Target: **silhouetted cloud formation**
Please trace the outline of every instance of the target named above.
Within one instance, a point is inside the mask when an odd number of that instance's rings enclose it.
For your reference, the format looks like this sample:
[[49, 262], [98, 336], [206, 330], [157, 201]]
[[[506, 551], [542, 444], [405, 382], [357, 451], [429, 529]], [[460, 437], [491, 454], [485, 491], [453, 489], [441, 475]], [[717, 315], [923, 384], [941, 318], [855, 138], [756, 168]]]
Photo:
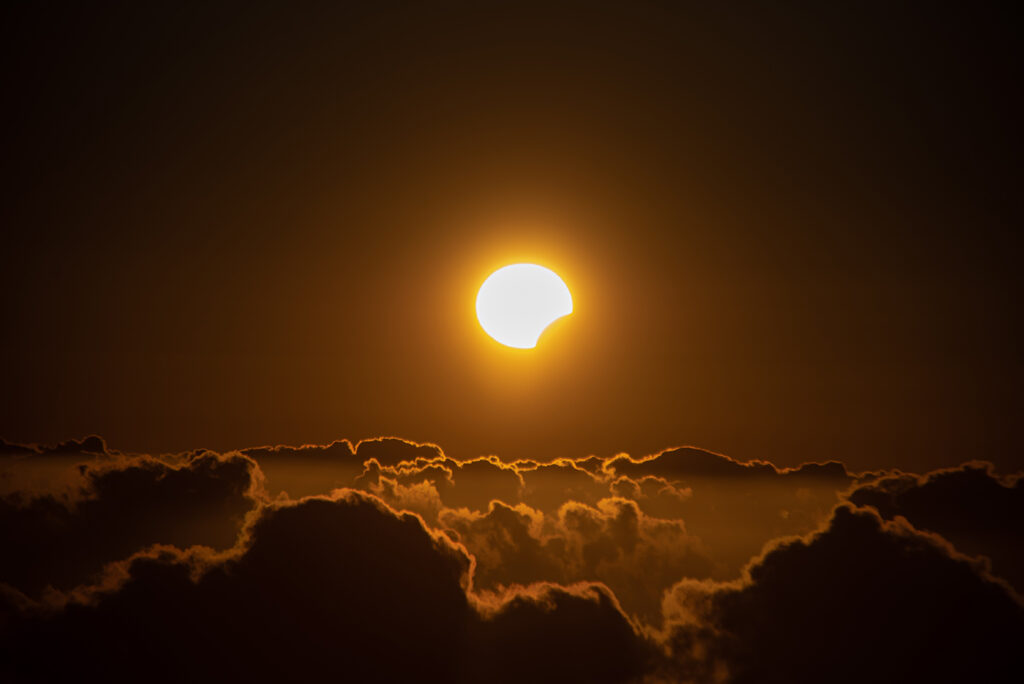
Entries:
[[819, 525], [838, 501], [838, 493], [854, 480], [842, 464], [837, 462], [803, 464], [799, 468], [780, 469], [766, 462], [741, 463], [727, 456], [691, 447], [683, 447], [664, 451], [649, 457], [635, 458], [624, 455], [606, 461], [604, 470], [618, 477], [613, 483], [620, 496], [633, 491], [641, 508], [658, 517], [684, 519], [690, 532], [702, 539], [717, 564], [716, 577], [726, 579], [737, 576], [741, 567], [770, 540], [780, 536], [806, 533]]
[[[332, 499], [318, 498], [268, 505], [253, 522], [237, 550], [218, 555], [203, 549], [188, 551], [157, 547], [134, 557], [109, 573], [106, 585], [79, 591], [60, 612], [23, 617], [5, 640], [7, 674], [19, 681], [50, 681], [94, 677], [109, 681], [291, 681], [333, 673], [349, 681], [522, 681], [519, 674], [529, 672], [531, 681], [561, 681], [565, 674], [576, 671], [590, 681], [622, 681], [641, 672], [643, 644], [608, 592], [599, 589], [550, 587], [481, 598], [467, 595], [472, 561], [461, 547], [426, 529], [418, 517], [397, 514], [372, 497], [348, 491]], [[542, 668], [522, 662], [538, 653], [545, 654]], [[63, 654], [59, 659], [46, 657], [51, 650]], [[568, 642], [562, 644], [562, 631], [570, 631]]]
[[254, 507], [260, 475], [254, 461], [238, 455], [220, 456], [209, 452], [191, 457], [178, 466], [150, 458], [138, 458], [99, 465], [83, 465], [78, 468], [79, 489], [66, 496], [26, 493], [0, 498], [0, 548], [7, 550], [0, 572], [0, 580], [30, 594], [36, 594], [48, 586], [67, 590], [89, 579], [107, 563], [123, 559], [143, 547], [157, 543], [186, 547], [198, 544], [223, 549], [234, 545], [245, 514]]
[[743, 581], [723, 584], [685, 581], [676, 586], [666, 601], [667, 630], [676, 672], [699, 681], [764, 682], [806, 682], [925, 681], [929, 682], [1018, 681], [1021, 671], [1018, 649], [1024, 634], [1024, 610], [1018, 598], [989, 575], [984, 564], [956, 553], [943, 539], [917, 531], [905, 522], [884, 522], [872, 510], [838, 506], [826, 529], [806, 538], [781, 541], [752, 564]]
[[958, 468], [940, 470], [921, 476], [898, 473], [859, 486], [849, 494], [849, 499], [856, 504], [874, 506], [884, 518], [891, 519], [901, 515], [917, 528], [935, 532], [951, 542], [959, 551], [972, 555], [983, 555], [991, 559], [994, 573], [1010, 581], [1018, 591], [1024, 592], [1024, 479], [1020, 474], [1002, 477], [995, 475], [992, 464], [984, 462], [969, 462]]
[[524, 682], [590, 682], [605, 684], [638, 680], [651, 666], [657, 656], [655, 645], [641, 635], [624, 619], [611, 592], [601, 585], [583, 584], [567, 587], [543, 584], [504, 594], [496, 606], [486, 609], [484, 620], [475, 620], [468, 651], [470, 655], [465, 681], [517, 684]]
[[79, 475], [74, 466], [86, 462], [94, 463], [115, 458], [118, 454], [109, 451], [103, 439], [95, 434], [79, 440], [69, 440], [53, 445], [16, 444], [0, 439], [0, 495], [48, 492], [58, 495], [72, 495], [74, 489], [80, 486]]
[[362, 461], [357, 460], [354, 449], [348, 440], [338, 440], [326, 445], [307, 445], [296, 447], [280, 445], [244, 449], [240, 452], [258, 462], [265, 476], [269, 495], [275, 496], [283, 492], [294, 498], [325, 493], [336, 487], [348, 486], [362, 470]]
[[52, 445], [40, 445], [18, 444], [9, 442], [0, 438], [0, 457], [16, 455], [102, 454], [108, 454], [107, 446], [103, 438], [97, 435], [89, 435], [81, 439], [72, 439]]
[[592, 507], [576, 502], [565, 502], [556, 515], [548, 515], [522, 504], [514, 508], [495, 500], [487, 513], [446, 510], [440, 516], [441, 526], [454, 532], [476, 559], [476, 585], [484, 589], [549, 580], [564, 583], [599, 580], [612, 589], [626, 610], [652, 623], [657, 622], [661, 607], [661, 593], [682, 577], [709, 577], [713, 565], [704, 552], [700, 541], [688, 535], [682, 521], [654, 519], [644, 514], [632, 500], [608, 497]]
[[111, 453], [97, 437], [47, 448], [4, 443], [0, 469], [21, 486], [0, 496], [0, 680], [20, 682], [103, 677], [111, 681], [278, 681], [334, 674], [353, 681], [536, 682], [636, 682], [1011, 681], [1022, 673], [1012, 654], [1024, 636], [1021, 599], [1001, 577], [1017, 580], [1020, 567], [1020, 475], [997, 477], [987, 464], [974, 463], [921, 476], [898, 473], [852, 474], [839, 462], [783, 469], [691, 448], [673, 449], [650, 456], [503, 462], [498, 457], [452, 460], [438, 447], [391, 438], [298, 447], [263, 447], [220, 455], [202, 451], [156, 456]]

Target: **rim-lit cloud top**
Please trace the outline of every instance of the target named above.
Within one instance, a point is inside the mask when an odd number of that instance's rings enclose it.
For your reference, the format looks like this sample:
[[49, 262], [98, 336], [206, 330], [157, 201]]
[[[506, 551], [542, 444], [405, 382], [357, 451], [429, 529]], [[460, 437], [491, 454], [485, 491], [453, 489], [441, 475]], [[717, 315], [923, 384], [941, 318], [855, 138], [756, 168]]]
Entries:
[[[47, 448], [2, 443], [0, 466], [7, 487], [1, 500], [3, 674], [11, 681], [45, 681], [102, 675], [113, 681], [276, 680], [332, 673], [361, 681], [731, 681], [998, 680], [1020, 670], [1012, 654], [1024, 635], [1019, 548], [1020, 475], [1000, 476], [982, 462], [922, 475], [895, 472], [855, 474], [837, 462], [782, 469], [685, 446], [649, 456], [504, 463], [499, 457], [453, 460], [439, 447], [391, 438], [298, 447], [260, 447], [221, 454], [205, 451], [156, 456], [113, 453], [98, 437]], [[37, 468], [60, 486], [38, 486]]]

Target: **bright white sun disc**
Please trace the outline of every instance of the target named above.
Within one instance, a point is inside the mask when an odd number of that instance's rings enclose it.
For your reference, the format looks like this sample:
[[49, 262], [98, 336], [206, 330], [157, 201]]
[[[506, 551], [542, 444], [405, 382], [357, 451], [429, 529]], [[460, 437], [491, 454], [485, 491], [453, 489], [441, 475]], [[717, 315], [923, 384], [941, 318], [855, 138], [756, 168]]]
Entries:
[[476, 301], [477, 318], [485, 332], [501, 344], [511, 347], [526, 349], [535, 347], [540, 336], [547, 327], [556, 320], [573, 312], [573, 302], [568, 288], [559, 276], [549, 269], [535, 264], [522, 263], [506, 266], [492, 273], [481, 286]]

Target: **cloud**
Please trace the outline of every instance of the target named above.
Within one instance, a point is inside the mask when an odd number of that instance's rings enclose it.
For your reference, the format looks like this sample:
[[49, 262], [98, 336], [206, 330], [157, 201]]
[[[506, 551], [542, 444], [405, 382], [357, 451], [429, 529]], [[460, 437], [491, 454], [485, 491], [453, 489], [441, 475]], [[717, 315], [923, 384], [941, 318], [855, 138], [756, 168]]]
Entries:
[[268, 494], [273, 497], [285, 492], [293, 498], [327, 493], [335, 488], [350, 486], [353, 479], [363, 471], [363, 461], [358, 459], [349, 440], [338, 440], [326, 445], [306, 445], [298, 447], [284, 446], [267, 446], [243, 449], [239, 452], [256, 461], [265, 475]]
[[636, 458], [623, 454], [606, 461], [604, 469], [611, 472], [632, 477], [657, 476], [672, 481], [715, 478], [752, 481], [783, 477], [795, 481], [850, 481], [852, 477], [843, 464], [837, 461], [818, 463], [805, 463], [795, 468], [779, 468], [766, 461], [740, 462], [725, 455], [693, 447], [676, 447], [644, 458]]
[[494, 456], [487, 458], [479, 458], [466, 461], [448, 461], [452, 476], [452, 487], [444, 491], [444, 500], [447, 507], [458, 508], [463, 507], [475, 510], [486, 510], [492, 500], [515, 502], [521, 500], [524, 486], [524, 474], [513, 466], [502, 462]]
[[[377, 496], [397, 510], [413, 512], [419, 515], [430, 524], [436, 525], [440, 511], [443, 509], [443, 503], [435, 485], [428, 481], [420, 481], [407, 485], [402, 484], [399, 480], [381, 476], [379, 468], [375, 472], [376, 477], [373, 482], [368, 484], [367, 490]], [[376, 464], [376, 460], [370, 463]]]
[[435, 460], [444, 456], [442, 450], [436, 445], [424, 443], [417, 443], [394, 437], [383, 437], [363, 440], [356, 445], [355, 452], [360, 462], [364, 462], [372, 458], [383, 466], [396, 466], [402, 463], [414, 464], [418, 461], [423, 462]]
[[676, 586], [666, 600], [667, 636], [674, 657], [673, 672], [700, 681], [764, 682], [963, 681], [1018, 681], [1022, 672], [1017, 649], [1024, 638], [1024, 612], [1019, 597], [988, 573], [984, 563], [958, 554], [942, 538], [917, 531], [905, 521], [885, 522], [874, 511], [841, 505], [822, 532], [778, 542], [749, 567], [744, 580], [730, 583], [685, 581]]
[[108, 462], [120, 455], [116, 452], [109, 450], [104, 440], [95, 434], [80, 439], [72, 439], [54, 445], [16, 444], [0, 439], [0, 496], [23, 492], [50, 492], [56, 494], [66, 494], [79, 483], [78, 464]]
[[348, 440], [339, 440], [325, 446], [309, 445], [298, 447], [281, 446], [250, 448], [240, 451], [257, 462], [266, 475], [268, 492], [272, 497], [284, 492], [293, 498], [329, 493], [332, 489], [350, 487], [381, 493], [380, 476], [387, 477], [403, 487], [428, 483], [436, 489], [448, 506], [485, 510], [492, 498], [518, 502], [523, 484], [522, 478], [513, 466], [503, 463], [496, 457], [478, 458], [462, 461], [448, 458], [438, 446], [389, 437], [359, 441], [354, 447]]
[[607, 478], [603, 473], [593, 473], [577, 465], [573, 460], [561, 459], [554, 462], [541, 464], [521, 461], [515, 464], [524, 481], [522, 500], [533, 507], [546, 512], [556, 512], [567, 500], [592, 505], [609, 494]]
[[0, 580], [34, 596], [49, 586], [67, 590], [89, 579], [108, 562], [119, 560], [150, 544], [203, 545], [224, 549], [233, 546], [246, 513], [254, 507], [261, 476], [253, 461], [238, 455], [221, 456], [209, 452], [188, 457], [177, 467], [153, 458], [137, 457], [99, 464], [82, 465], [77, 471], [77, 489], [63, 497], [48, 493], [23, 492], [0, 498], [0, 545], [5, 559], [0, 568]]
[[565, 587], [544, 583], [500, 595], [497, 610], [484, 605], [485, 617], [471, 633], [470, 657], [464, 681], [518, 684], [525, 682], [585, 682], [599, 684], [635, 681], [650, 667], [657, 654], [653, 644], [643, 637], [624, 619], [613, 594], [601, 584], [585, 583]]
[[712, 565], [700, 541], [688, 535], [682, 521], [655, 519], [645, 515], [632, 500], [606, 497], [594, 507], [574, 502], [565, 503], [554, 516], [521, 504], [512, 507], [498, 501], [493, 501], [486, 514], [468, 511], [444, 509], [438, 518], [441, 528], [452, 530], [476, 559], [476, 587], [488, 590], [546, 580], [567, 583], [601, 581], [613, 590], [627, 612], [656, 623], [660, 615], [661, 593], [683, 577], [709, 577]]
[[[487, 516], [493, 501], [512, 509], [522, 504], [543, 514], [544, 520], [557, 521], [564, 504], [577, 503], [595, 509], [603, 499], [622, 498], [634, 501], [647, 520], [682, 521], [687, 530], [687, 552], [692, 551], [694, 539], [702, 542], [701, 556], [711, 561], [711, 575], [718, 579], [736, 578], [745, 564], [775, 537], [809, 532], [822, 523], [854, 478], [837, 461], [782, 470], [767, 462], [742, 463], [720, 454], [687, 447], [667, 450], [649, 457], [635, 458], [625, 455], [610, 458], [560, 459], [548, 464], [522, 460], [507, 464], [495, 456], [465, 460], [451, 459], [438, 446], [391, 438], [363, 441], [353, 448], [348, 442], [336, 442], [328, 447], [268, 448], [243, 452], [267, 466], [270, 492], [326, 493], [335, 488], [351, 487], [375, 494], [398, 509], [415, 512], [435, 526], [443, 510], [464, 510]], [[510, 570], [533, 566], [512, 554], [522, 551], [536, 561], [529, 544], [513, 545], [492, 542], [476, 545], [474, 551], [488, 557], [500, 557], [506, 569], [496, 583], [551, 579], [579, 581], [607, 580], [594, 572], [546, 575], [552, 564], [528, 573]], [[653, 589], [642, 601], [620, 596], [629, 609], [650, 615], [661, 599]], [[669, 565], [689, 568], [697, 578], [706, 576], [703, 566], [675, 561]], [[490, 577], [488, 566], [481, 567], [481, 577]]]
[[591, 681], [626, 681], [640, 673], [642, 641], [606, 589], [536, 587], [499, 596], [468, 595], [473, 563], [462, 547], [427, 529], [416, 515], [396, 513], [374, 497], [348, 490], [333, 497], [267, 504], [252, 520], [240, 545], [229, 553], [156, 547], [111, 569], [105, 584], [75, 592], [63, 608], [19, 618], [4, 636], [6, 676], [17, 682], [101, 678], [105, 681], [289, 681], [330, 676], [351, 681], [521, 681], [517, 673], [532, 668], [531, 681], [560, 681], [562, 673], [581, 672]]
[[75, 454], [86, 453], [105, 454], [109, 453], [105, 440], [101, 437], [97, 435], [91, 435], [79, 440], [72, 439], [62, 442], [50, 447], [44, 447], [40, 453], [50, 453], [55, 454], [68, 453]]
[[693, 496], [693, 489], [689, 487], [681, 487], [668, 482], [665, 478], [648, 475], [635, 480], [624, 475], [613, 479], [610, 483], [609, 488], [614, 495], [634, 500], [646, 511], [655, 517], [674, 518], [678, 516], [683, 504]]
[[39, 453], [38, 449], [31, 445], [27, 445], [12, 443], [0, 438], [0, 457], [6, 457], [10, 456], [34, 454]]
[[[1020, 475], [997, 477], [987, 464], [974, 463], [921, 476], [892, 473], [851, 475], [841, 463], [807, 464], [789, 470], [687, 448], [647, 456], [505, 463], [496, 457], [452, 460], [437, 447], [390, 438], [299, 447], [263, 447], [220, 455], [201, 451], [154, 457], [81, 450], [103, 443], [83, 440], [65, 446], [9, 448], [3, 462], [16, 468], [74, 462], [70, 489], [29, 488], [0, 497], [0, 676], [2, 681], [46, 681], [100, 676], [110, 681], [275, 680], [332, 676], [361, 681], [809, 682], [814, 681], [999, 681], [1002, 670], [1021, 675], [1012, 653], [1024, 636], [1020, 597], [992, 571], [1013, 578], [1020, 536]], [[297, 498], [296, 491], [322, 491], [330, 494]], [[265, 466], [276, 484], [263, 488]]]
[[515, 503], [522, 499], [523, 477], [514, 466], [503, 463], [495, 457], [458, 461], [441, 455], [430, 459], [402, 462], [397, 465], [383, 466], [373, 457], [364, 463], [364, 470], [352, 483], [353, 487], [378, 493], [381, 487], [380, 478], [389, 478], [404, 486], [428, 485], [436, 490], [446, 506], [454, 508], [464, 507], [473, 510], [486, 510], [492, 499]]
[[796, 468], [781, 469], [765, 461], [740, 462], [724, 455], [691, 447], [679, 447], [642, 458], [620, 455], [607, 461], [603, 469], [613, 477], [613, 488], [620, 494], [633, 492], [642, 510], [658, 517], [684, 519], [689, 531], [703, 540], [716, 563], [716, 577], [722, 579], [735, 578], [750, 558], [758, 554], [765, 543], [775, 538], [809, 532], [822, 523], [854, 478], [840, 462], [806, 463]]
[[917, 528], [935, 532], [951, 542], [959, 550], [970, 555], [983, 555], [991, 559], [994, 572], [1010, 581], [1018, 590], [1024, 592], [1024, 480], [1020, 474], [1003, 477], [996, 475], [992, 463], [975, 461], [956, 468], [939, 470], [921, 476], [898, 473], [856, 487], [847, 497], [856, 505], [875, 507], [886, 520], [902, 516]]
[[104, 454], [109, 454], [105, 440], [97, 435], [89, 435], [81, 439], [71, 439], [52, 445], [24, 444], [12, 443], [0, 438], [0, 457], [19, 455]]
[[712, 573], [717, 579], [737, 578], [743, 565], [771, 540], [780, 536], [807, 533], [820, 525], [854, 479], [840, 462], [812, 463], [784, 470], [766, 462], [742, 463], [720, 454], [688, 447], [671, 449], [646, 457], [560, 459], [546, 464], [527, 460], [505, 463], [495, 456], [461, 460], [448, 457], [437, 445], [416, 443], [396, 438], [380, 438], [352, 444], [341, 440], [325, 447], [267, 447], [243, 450], [266, 470], [270, 495], [286, 492], [294, 498], [350, 487], [373, 493], [399, 509], [416, 512], [435, 525], [441, 509], [461, 509], [486, 514], [495, 500], [513, 508], [522, 503], [554, 520], [565, 503], [576, 502], [595, 508], [602, 499], [618, 497], [634, 500], [644, 514], [653, 518], [684, 521], [690, 536], [702, 539], [713, 564]]

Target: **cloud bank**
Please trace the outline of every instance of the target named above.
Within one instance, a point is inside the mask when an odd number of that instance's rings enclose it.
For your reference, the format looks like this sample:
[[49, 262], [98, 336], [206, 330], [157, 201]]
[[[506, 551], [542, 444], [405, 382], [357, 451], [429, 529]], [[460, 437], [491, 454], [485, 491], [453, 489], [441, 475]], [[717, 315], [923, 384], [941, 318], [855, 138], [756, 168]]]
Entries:
[[723, 455], [687, 447], [648, 456], [504, 462], [498, 457], [452, 460], [438, 446], [395, 439], [164, 455], [119, 455], [92, 438], [49, 448], [2, 443], [0, 478], [10, 485], [0, 496], [0, 637], [0, 679], [30, 682], [102, 677], [109, 681], [276, 681], [328, 676], [357, 681], [534, 682], [614, 682], [1016, 681], [1022, 673], [1015, 650], [1024, 637], [1024, 612], [1020, 596], [1021, 476], [999, 476], [982, 462], [922, 475], [895, 472], [857, 475], [836, 462], [781, 469], [767, 462], [740, 463]]

